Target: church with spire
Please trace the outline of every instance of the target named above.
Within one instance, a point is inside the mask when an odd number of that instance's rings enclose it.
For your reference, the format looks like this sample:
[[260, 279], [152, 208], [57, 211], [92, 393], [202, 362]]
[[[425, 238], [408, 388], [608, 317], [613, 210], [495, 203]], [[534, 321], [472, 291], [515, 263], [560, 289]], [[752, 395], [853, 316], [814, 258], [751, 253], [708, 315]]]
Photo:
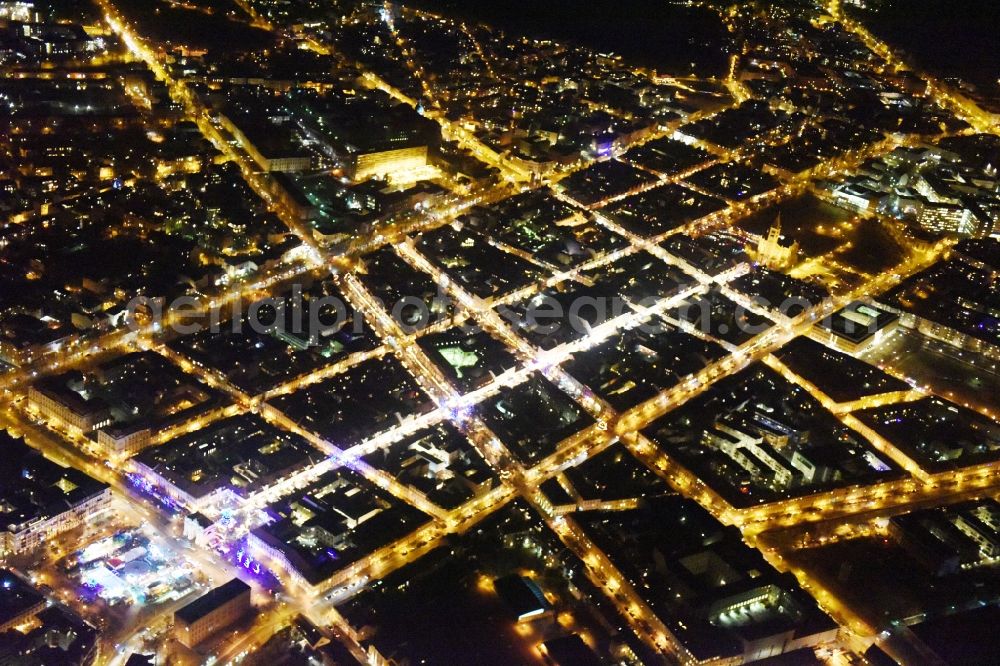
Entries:
[[795, 266], [799, 261], [799, 245], [797, 241], [787, 244], [781, 233], [781, 217], [780, 212], [766, 237], [762, 237], [756, 248], [748, 247], [747, 251], [753, 260], [769, 269], [780, 271], [787, 270]]

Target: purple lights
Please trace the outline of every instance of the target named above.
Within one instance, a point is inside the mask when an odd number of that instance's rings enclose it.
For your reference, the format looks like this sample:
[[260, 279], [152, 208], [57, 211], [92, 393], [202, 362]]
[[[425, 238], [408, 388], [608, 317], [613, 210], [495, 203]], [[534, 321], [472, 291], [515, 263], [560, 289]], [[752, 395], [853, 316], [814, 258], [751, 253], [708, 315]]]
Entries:
[[125, 476], [130, 486], [142, 496], [173, 515], [180, 514], [184, 508], [177, 501], [165, 494], [161, 488], [141, 475], [134, 473], [127, 473]]

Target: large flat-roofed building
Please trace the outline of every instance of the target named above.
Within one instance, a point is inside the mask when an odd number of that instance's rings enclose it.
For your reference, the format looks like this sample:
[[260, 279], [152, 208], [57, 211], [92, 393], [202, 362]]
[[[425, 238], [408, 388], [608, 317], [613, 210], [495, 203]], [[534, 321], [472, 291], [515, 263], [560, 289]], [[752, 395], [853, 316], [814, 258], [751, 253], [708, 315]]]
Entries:
[[1000, 552], [1000, 505], [995, 500], [987, 499], [934, 509], [921, 510], [892, 518], [889, 522], [889, 532], [907, 553], [936, 576], [942, 576], [994, 562]]
[[312, 157], [310, 153], [297, 144], [286, 127], [236, 112], [232, 112], [233, 118], [221, 113], [219, 119], [222, 126], [231, 133], [241, 146], [265, 172], [297, 172], [309, 170], [312, 165]]
[[245, 498], [279, 483], [307, 465], [322, 460], [322, 455], [299, 436], [277, 429], [256, 415], [242, 415], [217, 422], [199, 431], [187, 434], [162, 445], [145, 450], [132, 460], [135, 471], [166, 494], [192, 511], [200, 511], [207, 508], [216, 498]]
[[370, 93], [343, 96], [337, 95], [323, 97], [302, 93], [293, 96], [287, 107], [293, 120], [329, 154], [335, 154], [344, 165], [351, 180], [356, 183], [372, 179], [386, 180], [394, 184], [410, 184], [439, 177], [440, 173], [431, 163], [431, 157], [441, 141], [440, 126], [404, 104], [399, 104], [379, 93]]
[[303, 222], [312, 221], [318, 214], [319, 210], [316, 204], [308, 197], [299, 184], [285, 172], [276, 172], [272, 174], [271, 192], [280, 204], [297, 219]]
[[855, 301], [816, 325], [814, 330], [824, 339], [820, 340], [848, 353], [857, 353], [875, 344], [893, 331], [899, 323], [899, 316], [889, 310], [859, 301]]
[[152, 441], [152, 430], [140, 423], [129, 423], [120, 425], [109, 425], [97, 431], [96, 436], [96, 451], [101, 455], [116, 459], [128, 458], [148, 447]]
[[544, 594], [535, 582], [528, 578], [514, 574], [499, 578], [494, 581], [494, 588], [499, 596], [504, 602], [514, 617], [519, 622], [528, 621], [542, 617], [551, 613], [552, 608]]
[[884, 195], [880, 192], [859, 184], [848, 183], [835, 188], [832, 193], [832, 200], [837, 205], [859, 213], [865, 214], [874, 211]]
[[231, 625], [246, 616], [252, 608], [251, 599], [251, 588], [240, 579], [233, 579], [223, 585], [216, 588], [177, 611], [174, 616], [174, 629], [176, 638], [183, 644], [192, 648], [219, 631]]
[[292, 586], [311, 593], [328, 590], [340, 584], [358, 580], [354, 565], [364, 556], [392, 556], [396, 543], [428, 520], [426, 514], [374, 486], [361, 476], [344, 469], [336, 469], [323, 474], [306, 487], [285, 496], [264, 510], [270, 521], [251, 531], [247, 539], [247, 551], [273, 572], [281, 572]]
[[918, 215], [917, 221], [924, 228], [935, 233], [952, 233], [968, 235], [976, 234], [981, 225], [971, 209], [959, 204], [945, 203], [926, 203]]
[[75, 469], [62, 467], [46, 458], [20, 440], [14, 439], [4, 433], [0, 433], [0, 449], [4, 451], [5, 472], [0, 480], [0, 556], [28, 552], [62, 532], [92, 523], [110, 508], [112, 497], [108, 486]]
[[30, 389], [29, 408], [46, 419], [88, 436], [83, 446], [91, 455], [118, 462], [137, 453], [151, 444], [153, 432], [193, 422], [211, 408], [221, 409], [225, 403], [222, 394], [187, 374], [163, 356], [151, 351], [141, 351], [126, 354], [110, 361], [90, 368], [85, 372], [74, 371], [40, 380]]
[[406, 179], [406, 174], [416, 174], [421, 173], [428, 167], [429, 151], [428, 145], [409, 147], [368, 152], [356, 155], [354, 160], [353, 181], [360, 182], [374, 178], [381, 179]]
[[761, 583], [751, 577], [739, 580], [710, 594], [711, 598], [704, 607], [711, 625], [729, 630], [742, 646], [742, 663], [748, 663], [784, 654], [835, 642], [839, 633], [839, 627], [832, 619], [814, 609], [814, 602], [799, 589], [795, 588], [794, 579], [788, 574], [781, 574]]
[[84, 434], [111, 424], [110, 406], [100, 398], [87, 395], [81, 372], [72, 372], [67, 374], [46, 378], [38, 382], [30, 388], [28, 396], [30, 405], [48, 418], [53, 418], [60, 422], [78, 430]]
[[541, 650], [547, 662], [555, 666], [599, 666], [602, 662], [588, 645], [576, 633], [563, 637], [552, 639], [542, 643]]

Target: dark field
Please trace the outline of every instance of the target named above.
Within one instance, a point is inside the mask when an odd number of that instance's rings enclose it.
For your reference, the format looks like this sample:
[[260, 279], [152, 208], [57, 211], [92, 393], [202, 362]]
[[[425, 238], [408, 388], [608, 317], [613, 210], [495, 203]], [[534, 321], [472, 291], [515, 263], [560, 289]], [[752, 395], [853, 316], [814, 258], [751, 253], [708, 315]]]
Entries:
[[911, 55], [917, 64], [943, 76], [961, 77], [979, 86], [996, 88], [1000, 70], [1000, 4], [992, 0], [961, 0], [957, 2], [942, 0], [885, 0], [876, 10], [856, 13], [876, 34]]
[[594, 0], [587, 2], [563, 0], [410, 0], [406, 4], [442, 14], [491, 25], [516, 35], [524, 35], [568, 41], [600, 51], [617, 53], [632, 62], [679, 74], [697, 72], [703, 76], [725, 73], [729, 35], [715, 13], [698, 8], [679, 7], [660, 0]]

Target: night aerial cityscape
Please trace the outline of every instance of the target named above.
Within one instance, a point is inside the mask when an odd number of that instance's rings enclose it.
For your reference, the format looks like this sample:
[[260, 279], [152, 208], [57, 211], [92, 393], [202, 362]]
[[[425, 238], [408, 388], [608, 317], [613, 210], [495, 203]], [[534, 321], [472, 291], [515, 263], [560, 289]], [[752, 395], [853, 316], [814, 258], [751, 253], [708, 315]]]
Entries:
[[671, 666], [1000, 666], [1000, 12], [992, 0], [0, 0], [0, 666]]

